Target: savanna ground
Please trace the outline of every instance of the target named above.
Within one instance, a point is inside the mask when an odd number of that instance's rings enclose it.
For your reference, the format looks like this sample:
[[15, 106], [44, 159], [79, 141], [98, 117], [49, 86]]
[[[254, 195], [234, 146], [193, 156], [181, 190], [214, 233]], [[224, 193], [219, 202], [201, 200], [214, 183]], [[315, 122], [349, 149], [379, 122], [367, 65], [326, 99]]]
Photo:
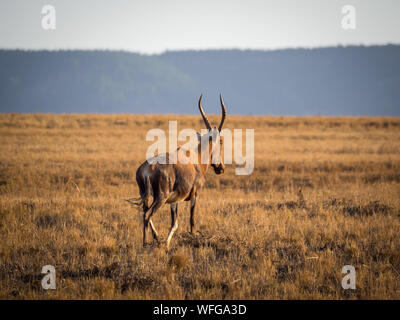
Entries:
[[[203, 124], [200, 116], [88, 115], [34, 115], [0, 114], [0, 299], [94, 299], [105, 298], [152, 299], [400, 299], [400, 118], [257, 117], [229, 116], [226, 128], [255, 128], [255, 170], [251, 176], [235, 176], [233, 167], [228, 167], [224, 175], [216, 176], [211, 170], [207, 173], [208, 181], [198, 198], [197, 227], [194, 236], [189, 233], [189, 206], [186, 201], [179, 206], [179, 228], [172, 239], [170, 252], [163, 246], [142, 247], [142, 221], [140, 213], [123, 199], [139, 196], [134, 174], [139, 164], [144, 161], [146, 149], [152, 142], [145, 142], [146, 131], [157, 127], [167, 129], [169, 120], [178, 120], [178, 130], [185, 128], [201, 129]], [[45, 265], [55, 265], [57, 290], [43, 290], [41, 286], [41, 268]], [[348, 263], [356, 268], [356, 290], [345, 290], [341, 288], [342, 267]], [[170, 224], [169, 207], [165, 206], [152, 220], [165, 240]]]

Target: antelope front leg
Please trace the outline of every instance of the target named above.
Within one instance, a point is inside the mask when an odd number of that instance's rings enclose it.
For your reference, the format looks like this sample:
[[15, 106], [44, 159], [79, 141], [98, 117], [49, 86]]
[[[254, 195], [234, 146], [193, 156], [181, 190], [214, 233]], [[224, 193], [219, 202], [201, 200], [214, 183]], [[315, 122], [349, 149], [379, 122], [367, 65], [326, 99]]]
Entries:
[[196, 196], [194, 193], [191, 197], [190, 202], [190, 233], [194, 234], [193, 233], [194, 229], [194, 218], [195, 212], [196, 200]]
[[169, 249], [169, 245], [172, 237], [175, 231], [177, 230], [178, 226], [178, 204], [176, 203], [170, 205], [171, 213], [171, 228], [167, 238], [166, 243], [167, 249]]

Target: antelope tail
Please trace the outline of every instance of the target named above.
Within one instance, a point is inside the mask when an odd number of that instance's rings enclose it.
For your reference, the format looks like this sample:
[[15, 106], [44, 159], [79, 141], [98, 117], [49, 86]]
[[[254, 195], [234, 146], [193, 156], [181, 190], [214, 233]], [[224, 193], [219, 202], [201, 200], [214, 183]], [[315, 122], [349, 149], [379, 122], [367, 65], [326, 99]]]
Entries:
[[132, 205], [135, 206], [141, 206], [143, 205], [143, 201], [141, 197], [139, 197], [135, 198], [123, 199]]
[[131, 205], [136, 206], [141, 206], [145, 205], [148, 209], [150, 206], [150, 197], [152, 194], [152, 189], [149, 177], [146, 177], [144, 184], [141, 188], [140, 192], [141, 196], [136, 198], [123, 199], [126, 201], [130, 203]]

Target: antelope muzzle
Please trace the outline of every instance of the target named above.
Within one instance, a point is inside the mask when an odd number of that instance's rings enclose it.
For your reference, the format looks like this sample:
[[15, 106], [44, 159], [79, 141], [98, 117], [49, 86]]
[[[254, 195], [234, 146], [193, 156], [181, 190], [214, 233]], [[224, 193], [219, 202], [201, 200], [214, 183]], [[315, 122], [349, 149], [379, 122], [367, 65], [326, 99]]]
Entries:
[[220, 174], [224, 173], [225, 167], [222, 163], [218, 164], [213, 165], [215, 164], [212, 165], [216, 174]]

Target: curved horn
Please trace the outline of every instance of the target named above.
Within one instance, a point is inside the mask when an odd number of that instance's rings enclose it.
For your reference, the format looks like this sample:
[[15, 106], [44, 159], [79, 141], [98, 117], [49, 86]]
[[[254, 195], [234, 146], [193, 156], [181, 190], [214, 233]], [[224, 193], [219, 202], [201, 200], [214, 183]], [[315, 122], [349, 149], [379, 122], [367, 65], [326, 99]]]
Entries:
[[205, 114], [201, 104], [202, 97], [202, 93], [201, 95], [198, 102], [198, 106], [201, 114], [203, 118], [205, 124], [208, 130], [211, 130], [211, 126], [209, 121], [206, 115]]
[[226, 117], [226, 110], [223, 99], [222, 100], [222, 96], [220, 93], [220, 101], [222, 112], [222, 118], [218, 128], [218, 131], [221, 131], [223, 125]]

